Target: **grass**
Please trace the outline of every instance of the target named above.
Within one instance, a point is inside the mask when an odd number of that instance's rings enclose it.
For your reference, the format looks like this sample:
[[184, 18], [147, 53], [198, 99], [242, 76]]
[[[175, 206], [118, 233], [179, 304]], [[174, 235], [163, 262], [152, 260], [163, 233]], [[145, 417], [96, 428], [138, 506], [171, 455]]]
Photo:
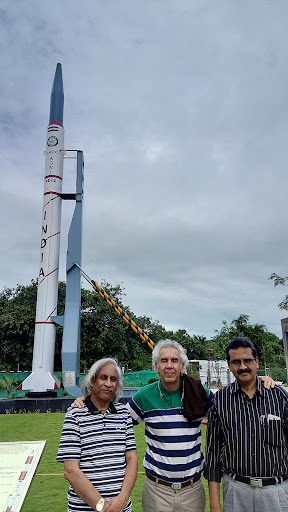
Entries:
[[[67, 509], [67, 498], [68, 484], [63, 475], [63, 465], [56, 462], [56, 457], [64, 419], [64, 413], [45, 413], [37, 414], [12, 414], [0, 415], [0, 442], [28, 441], [46, 440], [46, 447], [43, 454], [35, 476], [31, 484], [22, 507], [21, 512], [39, 512], [39, 510], [45, 510], [45, 512], [65, 512]], [[133, 511], [138, 512], [142, 511], [141, 501], [142, 497], [142, 488], [145, 476], [142, 463], [146, 448], [144, 433], [144, 425], [143, 423], [135, 428], [135, 434], [139, 458], [139, 473], [132, 493]], [[207, 497], [207, 501], [206, 512], [209, 512], [208, 499], [207, 482], [203, 479]], [[203, 450], [205, 447], [205, 427], [203, 427]]]
[[31, 484], [22, 507], [21, 512], [39, 512], [39, 510], [44, 510], [48, 512], [61, 512], [67, 510], [67, 497], [68, 483], [60, 473], [63, 473], [63, 466], [55, 461], [64, 419], [64, 413], [49, 413], [37, 414], [8, 414], [0, 416], [1, 431], [0, 438], [1, 442], [46, 440], [46, 446], [35, 476]]

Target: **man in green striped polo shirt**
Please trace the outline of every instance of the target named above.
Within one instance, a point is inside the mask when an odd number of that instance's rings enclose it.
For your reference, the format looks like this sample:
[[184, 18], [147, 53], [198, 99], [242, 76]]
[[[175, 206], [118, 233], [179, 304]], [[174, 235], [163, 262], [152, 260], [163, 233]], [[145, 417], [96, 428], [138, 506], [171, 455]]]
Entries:
[[[162, 340], [155, 347], [152, 354], [153, 365], [160, 376], [160, 380], [142, 388], [132, 397], [127, 405], [135, 425], [145, 420], [145, 436], [147, 444], [147, 449], [143, 463], [146, 472], [146, 476], [143, 488], [142, 503], [143, 512], [205, 512], [205, 494], [201, 476], [204, 465], [204, 458], [201, 448], [201, 422], [211, 402], [213, 395], [207, 388], [203, 388], [201, 382], [187, 377], [183, 377], [188, 361], [185, 349], [178, 342], [171, 340]], [[187, 401], [193, 410], [193, 401], [196, 409], [187, 414], [185, 408]]]

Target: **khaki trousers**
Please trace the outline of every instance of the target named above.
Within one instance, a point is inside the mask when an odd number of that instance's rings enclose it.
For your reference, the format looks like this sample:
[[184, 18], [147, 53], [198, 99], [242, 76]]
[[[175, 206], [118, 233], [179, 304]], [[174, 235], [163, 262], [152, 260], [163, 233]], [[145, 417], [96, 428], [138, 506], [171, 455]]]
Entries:
[[201, 479], [191, 485], [179, 490], [175, 490], [170, 487], [151, 481], [146, 476], [143, 487], [142, 502], [142, 506], [143, 512], [205, 512], [206, 501], [204, 487]]

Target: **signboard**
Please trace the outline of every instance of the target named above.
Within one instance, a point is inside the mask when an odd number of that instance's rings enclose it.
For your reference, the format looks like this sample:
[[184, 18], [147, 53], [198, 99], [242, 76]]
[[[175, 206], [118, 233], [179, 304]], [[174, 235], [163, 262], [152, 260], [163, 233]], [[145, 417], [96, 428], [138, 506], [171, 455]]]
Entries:
[[29, 441], [25, 442], [0, 442], [0, 512], [20, 512], [24, 499], [40, 460], [46, 441]]

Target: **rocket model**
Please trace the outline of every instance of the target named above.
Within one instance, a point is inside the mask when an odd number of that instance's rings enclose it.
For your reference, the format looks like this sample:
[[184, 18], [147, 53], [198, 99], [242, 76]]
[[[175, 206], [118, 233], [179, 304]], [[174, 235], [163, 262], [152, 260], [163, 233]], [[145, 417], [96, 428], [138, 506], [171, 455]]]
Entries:
[[38, 286], [33, 355], [32, 372], [17, 389], [29, 390], [33, 392], [46, 392], [60, 387], [59, 380], [53, 375], [56, 326], [51, 317], [57, 314], [59, 255], [60, 247], [62, 178], [63, 174], [64, 142], [63, 114], [64, 96], [61, 64], [57, 63], [51, 96], [49, 125], [48, 123], [45, 157], [45, 169], [42, 226], [40, 260], [40, 267], [38, 279]]

